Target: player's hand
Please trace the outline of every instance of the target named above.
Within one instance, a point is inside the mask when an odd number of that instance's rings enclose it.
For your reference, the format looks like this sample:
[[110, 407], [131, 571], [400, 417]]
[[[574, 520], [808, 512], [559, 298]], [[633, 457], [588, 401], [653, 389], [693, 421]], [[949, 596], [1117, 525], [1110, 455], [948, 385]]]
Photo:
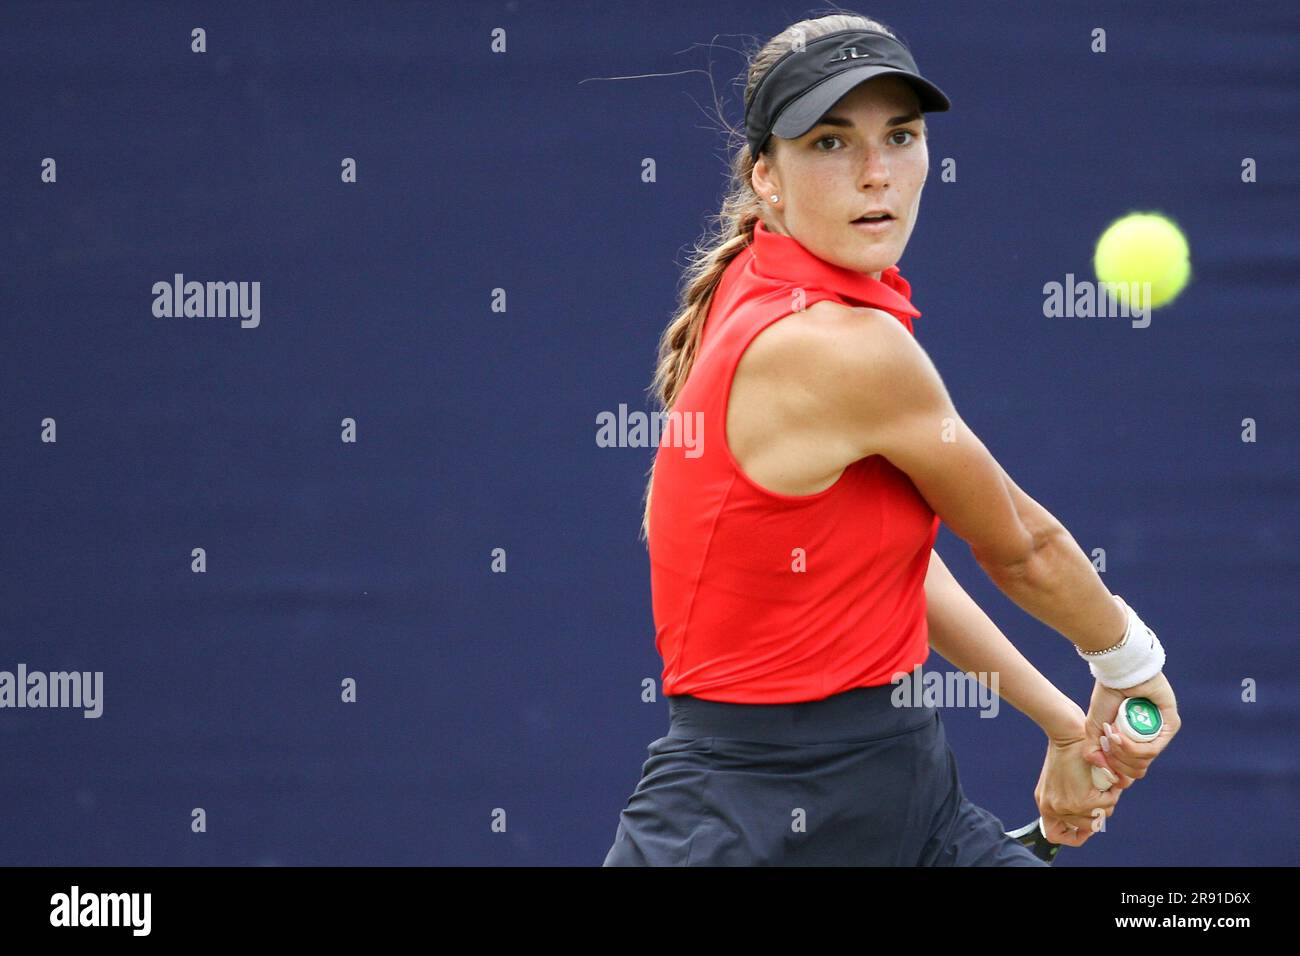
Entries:
[[[1090, 763], [1110, 770], [1119, 777], [1113, 788], [1124, 789], [1145, 775], [1151, 763], [1168, 745], [1181, 726], [1176, 699], [1168, 681], [1162, 673], [1136, 686], [1123, 689], [1113, 689], [1096, 682], [1087, 716], [1088, 753], [1086, 759]], [[1121, 701], [1130, 697], [1145, 697], [1159, 708], [1163, 722], [1159, 736], [1148, 742], [1138, 742], [1127, 737], [1114, 725]]]
[[1108, 792], [1099, 791], [1091, 782], [1091, 767], [1084, 758], [1091, 744], [1086, 733], [1086, 721], [1081, 719], [1074, 729], [1049, 735], [1047, 753], [1034, 796], [1042, 818], [1045, 834], [1053, 842], [1074, 847], [1080, 846], [1103, 826], [1102, 820], [1112, 814], [1121, 792], [1113, 786]]

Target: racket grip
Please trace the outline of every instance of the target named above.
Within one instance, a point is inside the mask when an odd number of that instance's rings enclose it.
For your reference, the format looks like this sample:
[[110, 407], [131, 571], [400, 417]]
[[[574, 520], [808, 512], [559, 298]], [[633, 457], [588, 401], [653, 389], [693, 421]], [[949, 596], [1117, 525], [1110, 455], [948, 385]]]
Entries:
[[[1138, 742], [1147, 742], [1159, 736], [1163, 723], [1162, 716], [1157, 706], [1147, 698], [1125, 698], [1121, 703], [1115, 721], [1115, 726], [1129, 738]], [[1102, 769], [1094, 765], [1091, 769], [1092, 782], [1097, 789], [1105, 793], [1113, 784]]]
[[1006, 834], [1030, 849], [1037, 858], [1051, 864], [1055, 859], [1062, 845], [1054, 843], [1048, 839], [1043, 829], [1041, 816], [1030, 823]]

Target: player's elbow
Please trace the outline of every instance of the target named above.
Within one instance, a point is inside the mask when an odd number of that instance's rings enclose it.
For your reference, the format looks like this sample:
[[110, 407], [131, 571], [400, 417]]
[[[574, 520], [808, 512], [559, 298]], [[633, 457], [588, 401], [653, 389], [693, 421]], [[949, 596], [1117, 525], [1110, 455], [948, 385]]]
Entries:
[[1041, 572], [1045, 557], [1050, 559], [1057, 546], [1071, 540], [1068, 532], [1055, 517], [1016, 485], [1003, 470], [1001, 477], [1010, 499], [1009, 513], [991, 523], [995, 531], [987, 535], [987, 541], [972, 542], [972, 549], [982, 568], [993, 578], [1032, 584], [1035, 574]]
[[970, 543], [972, 555], [983, 570], [993, 579], [1022, 578], [1027, 574], [1037, 546], [1034, 534], [1017, 519], [1008, 526], [997, 529], [997, 534], [986, 540]]
[[1005, 589], [1011, 586], [1035, 591], [1051, 586], [1061, 549], [1072, 541], [1068, 531], [1058, 522], [1053, 521], [1030, 527], [1020, 522], [1014, 532], [1006, 536], [1004, 550], [997, 552], [979, 552], [972, 546], [977, 561], [990, 579]]

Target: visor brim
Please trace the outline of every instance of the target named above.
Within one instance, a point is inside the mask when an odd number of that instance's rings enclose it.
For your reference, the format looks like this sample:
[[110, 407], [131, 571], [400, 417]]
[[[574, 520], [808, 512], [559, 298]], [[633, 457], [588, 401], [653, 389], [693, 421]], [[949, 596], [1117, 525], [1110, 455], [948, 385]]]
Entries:
[[793, 139], [805, 134], [850, 90], [863, 83], [881, 76], [896, 75], [906, 79], [917, 94], [922, 112], [942, 112], [950, 109], [950, 102], [944, 93], [932, 83], [906, 70], [888, 66], [864, 66], [859, 68], [845, 70], [811, 89], [787, 105], [773, 125], [771, 133], [784, 139]]

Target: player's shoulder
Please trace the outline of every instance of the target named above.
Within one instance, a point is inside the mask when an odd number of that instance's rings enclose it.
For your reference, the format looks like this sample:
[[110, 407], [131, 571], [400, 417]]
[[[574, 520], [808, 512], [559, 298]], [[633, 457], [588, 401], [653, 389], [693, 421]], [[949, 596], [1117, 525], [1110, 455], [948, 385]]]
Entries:
[[834, 300], [822, 300], [774, 322], [757, 335], [747, 351], [746, 360], [751, 367], [766, 370], [781, 376], [794, 376], [808, 382], [849, 371], [855, 377], [906, 362], [915, 346], [907, 329], [889, 313], [874, 308], [850, 306]]

